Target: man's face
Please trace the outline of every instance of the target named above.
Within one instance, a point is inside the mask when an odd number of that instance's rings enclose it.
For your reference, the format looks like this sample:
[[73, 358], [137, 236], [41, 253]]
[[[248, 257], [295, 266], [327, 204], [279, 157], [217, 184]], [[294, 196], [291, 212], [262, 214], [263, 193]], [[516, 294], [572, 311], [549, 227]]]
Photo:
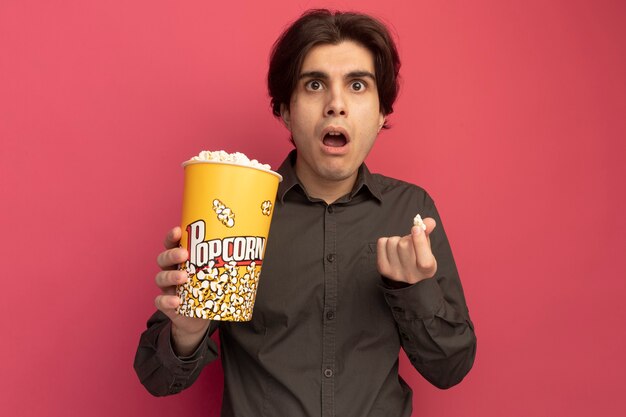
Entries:
[[384, 116], [381, 112], [374, 70], [373, 56], [369, 50], [352, 41], [344, 41], [336, 45], [328, 44], [319, 45], [311, 49], [304, 59], [297, 84], [291, 96], [289, 109], [283, 106], [282, 111], [283, 120], [291, 133], [297, 150], [296, 172], [305, 185], [312, 183], [327, 186], [336, 181], [347, 182], [354, 181], [359, 167], [369, 152], [384, 121]]

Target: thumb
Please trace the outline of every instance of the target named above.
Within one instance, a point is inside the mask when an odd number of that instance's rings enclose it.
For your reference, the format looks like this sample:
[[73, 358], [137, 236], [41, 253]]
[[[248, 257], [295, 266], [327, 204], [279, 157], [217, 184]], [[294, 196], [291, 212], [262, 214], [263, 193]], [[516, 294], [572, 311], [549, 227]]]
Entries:
[[436, 226], [436, 221], [432, 218], [426, 218], [422, 220], [426, 226], [426, 231], [419, 226], [413, 226], [411, 230], [411, 236], [416, 257], [418, 261], [427, 259], [430, 256], [432, 256], [430, 245], [430, 241], [429, 234], [433, 231]]
[[415, 226], [411, 229], [411, 233], [416, 259], [416, 265], [421, 274], [426, 278], [433, 277], [437, 269], [436, 264], [436, 260], [431, 250], [429, 237], [428, 237], [427, 233], [433, 230], [435, 225], [434, 219], [430, 225], [425, 221], [433, 219], [423, 219], [427, 225], [427, 228], [425, 232], [420, 226]]
[[429, 218], [424, 218], [423, 221], [426, 226], [426, 230], [425, 231], [426, 235], [430, 235], [435, 228], [436, 226], [436, 222], [433, 218], [427, 217]]

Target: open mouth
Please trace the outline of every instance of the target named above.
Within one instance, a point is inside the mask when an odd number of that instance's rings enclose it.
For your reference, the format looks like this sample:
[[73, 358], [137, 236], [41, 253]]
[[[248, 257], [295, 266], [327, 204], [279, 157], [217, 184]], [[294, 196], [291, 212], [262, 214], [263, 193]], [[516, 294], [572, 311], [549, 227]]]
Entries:
[[330, 147], [344, 147], [347, 143], [347, 139], [343, 133], [337, 132], [330, 132], [323, 136], [323, 144]]

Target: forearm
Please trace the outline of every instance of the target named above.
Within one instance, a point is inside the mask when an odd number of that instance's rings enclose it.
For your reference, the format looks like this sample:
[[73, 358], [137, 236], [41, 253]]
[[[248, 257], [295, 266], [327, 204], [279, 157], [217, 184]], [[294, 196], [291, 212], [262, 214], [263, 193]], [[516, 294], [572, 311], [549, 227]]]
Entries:
[[217, 357], [217, 348], [214, 342], [209, 338], [209, 331], [204, 333], [196, 349], [190, 356], [177, 356], [172, 347], [171, 334], [171, 322], [164, 314], [157, 312], [148, 321], [147, 328], [141, 336], [134, 363], [134, 368], [141, 382], [152, 395], [161, 396], [175, 394], [190, 386], [198, 377], [203, 367]]
[[386, 286], [386, 296], [400, 332], [402, 346], [414, 367], [429, 381], [434, 385], [441, 388], [447, 388], [459, 383], [472, 367], [476, 352], [476, 337], [473, 324], [470, 318], [459, 275], [449, 242], [446, 236], [443, 223], [432, 199], [427, 194], [422, 202], [416, 202], [424, 217], [432, 217], [436, 222], [437, 226], [429, 236], [432, 252], [437, 262], [437, 270], [433, 277], [402, 288]]
[[[436, 280], [425, 280], [414, 287], [392, 292], [388, 299], [398, 326], [402, 346], [412, 364], [429, 382], [440, 388], [448, 388], [459, 383], [471, 369], [474, 361], [476, 349], [476, 340], [473, 325], [466, 311], [460, 311], [445, 300]], [[406, 296], [415, 300], [412, 306], [406, 306]], [[413, 294], [402, 294], [403, 290]]]
[[[196, 333], [190, 333], [182, 331], [176, 326], [172, 324], [171, 327], [171, 343], [174, 353], [179, 357], [187, 357], [192, 355], [199, 347], [204, 338], [208, 328]], [[209, 327], [210, 323], [208, 323]]]

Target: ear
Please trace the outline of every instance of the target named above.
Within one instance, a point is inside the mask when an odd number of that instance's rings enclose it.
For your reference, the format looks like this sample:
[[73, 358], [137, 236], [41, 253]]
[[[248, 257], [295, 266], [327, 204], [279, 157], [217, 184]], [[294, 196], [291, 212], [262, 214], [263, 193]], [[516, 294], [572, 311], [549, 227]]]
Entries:
[[286, 105], [281, 103], [280, 107], [280, 111], [281, 117], [284, 123], [288, 130], [292, 130], [290, 128], [290, 112]]
[[385, 115], [381, 112], [380, 114], [379, 112], [378, 129], [378, 133], [381, 130], [385, 122]]

